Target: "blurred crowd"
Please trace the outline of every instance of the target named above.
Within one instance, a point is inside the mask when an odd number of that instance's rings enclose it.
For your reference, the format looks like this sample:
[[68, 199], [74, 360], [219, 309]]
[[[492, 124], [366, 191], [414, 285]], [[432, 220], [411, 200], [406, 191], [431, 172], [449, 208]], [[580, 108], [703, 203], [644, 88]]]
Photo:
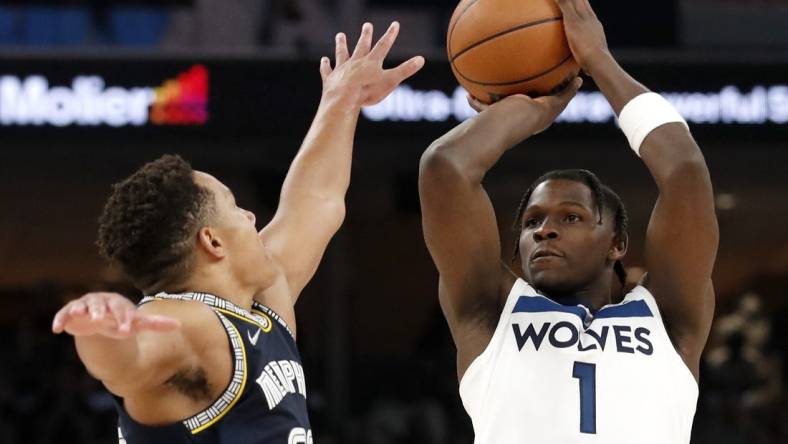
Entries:
[[[337, 400], [329, 398], [325, 369], [332, 357], [312, 354], [303, 356], [309, 383], [309, 405], [313, 430], [319, 442], [326, 444], [425, 444], [472, 443], [472, 428], [458, 397], [454, 365], [454, 351], [445, 322], [436, 306], [431, 320], [422, 329], [422, 338], [408, 356], [372, 357], [351, 353], [347, 365], [351, 384], [346, 411], [337, 415]], [[113, 442], [117, 435], [115, 413], [111, 398], [99, 383], [89, 376], [79, 361], [71, 337], [53, 335], [48, 331], [52, 314], [60, 303], [78, 295], [82, 290], [65, 291], [54, 286], [0, 294], [5, 314], [0, 323], [7, 350], [0, 368], [0, 442], [7, 444], [69, 443], [92, 444]], [[788, 400], [785, 396], [788, 311], [784, 305], [767, 304], [753, 291], [737, 297], [735, 305], [717, 316], [703, 364], [701, 390], [693, 437], [694, 444], [775, 444], [788, 442]]]
[[[0, 1], [0, 47], [93, 48], [115, 47], [178, 50], [206, 50], [253, 51], [265, 49], [292, 54], [311, 54], [330, 46], [334, 32], [341, 30], [352, 32], [363, 19], [384, 26], [392, 20], [399, 20], [404, 24], [399, 46], [421, 50], [443, 48], [448, 20], [458, 0], [433, 0], [429, 2], [410, 0], [217, 0], [126, 1], [76, 0], [64, 2], [16, 2]], [[638, 4], [639, 20], [631, 20], [631, 11], [614, 2], [595, 2], [594, 8], [608, 29], [608, 37], [613, 47], [685, 47], [734, 46], [740, 41], [749, 45], [788, 46], [788, 38], [777, 32], [788, 13], [788, 0], [664, 0], [657, 3]], [[739, 29], [732, 40], [728, 31], [731, 21]], [[747, 20], [740, 20], [740, 14], [745, 14]]]
[[788, 373], [788, 330], [788, 313], [785, 306], [769, 313], [758, 293], [748, 292], [737, 298], [738, 302], [732, 312], [717, 317], [703, 363], [701, 377], [702, 387], [695, 427], [695, 435], [698, 443], [736, 443], [767, 444], [788, 442], [788, 399], [784, 396]]

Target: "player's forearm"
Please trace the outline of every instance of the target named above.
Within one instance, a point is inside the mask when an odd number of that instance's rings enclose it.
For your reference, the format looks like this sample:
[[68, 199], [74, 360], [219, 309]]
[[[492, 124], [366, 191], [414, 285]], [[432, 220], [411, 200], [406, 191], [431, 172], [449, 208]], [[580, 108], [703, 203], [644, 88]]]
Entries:
[[[702, 155], [696, 143], [685, 127], [679, 123], [671, 123], [655, 129], [644, 141], [640, 149], [640, 155], [662, 191], [672, 183], [678, 181], [685, 181], [694, 177], [701, 183], [708, 179], [708, 172]], [[589, 73], [605, 96], [618, 116], [626, 104], [639, 95], [649, 92], [650, 90], [633, 78], [608, 54], [599, 57], [589, 69]]]
[[355, 132], [360, 110], [353, 98], [343, 91], [327, 91], [323, 96], [315, 118], [305, 139], [288, 172], [282, 191], [282, 200], [297, 199], [301, 195], [324, 198], [330, 200], [343, 201], [349, 185]]
[[593, 63], [587, 69], [588, 74], [592, 77], [597, 86], [606, 98], [616, 114], [619, 115], [626, 104], [639, 95], [644, 93], [649, 92], [648, 88], [638, 82], [625, 71], [609, 53], [604, 53], [593, 59]]
[[425, 153], [422, 162], [424, 164], [429, 163], [431, 159], [442, 159], [472, 182], [480, 183], [488, 171], [497, 163], [504, 153], [535, 133], [537, 118], [524, 112], [513, 103], [504, 101], [472, 118], [464, 122], [433, 143]]

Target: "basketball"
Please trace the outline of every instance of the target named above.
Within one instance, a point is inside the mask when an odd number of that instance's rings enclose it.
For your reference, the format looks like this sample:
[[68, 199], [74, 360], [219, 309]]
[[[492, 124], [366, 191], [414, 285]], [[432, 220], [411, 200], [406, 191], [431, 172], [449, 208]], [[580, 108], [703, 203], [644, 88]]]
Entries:
[[564, 31], [561, 11], [553, 0], [462, 0], [451, 18], [447, 39], [447, 50], [452, 69], [460, 84], [473, 96], [483, 102], [490, 103], [512, 94], [526, 94], [533, 97], [550, 94], [564, 85], [578, 74], [579, 68], [572, 56]]

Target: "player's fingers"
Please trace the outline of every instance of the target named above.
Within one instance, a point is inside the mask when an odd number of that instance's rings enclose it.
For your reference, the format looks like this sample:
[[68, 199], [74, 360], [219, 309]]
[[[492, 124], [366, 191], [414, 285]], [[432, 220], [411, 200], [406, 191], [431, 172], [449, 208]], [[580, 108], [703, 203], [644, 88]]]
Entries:
[[51, 327], [51, 331], [56, 334], [62, 333], [64, 323], [67, 317], [61, 310], [54, 316]]
[[567, 99], [571, 100], [583, 84], [583, 81], [581, 77], [576, 77], [571, 81], [560, 91], [555, 96], [561, 99], [568, 101]]
[[335, 67], [338, 67], [345, 63], [350, 57], [348, 48], [347, 43], [347, 36], [343, 33], [338, 33], [335, 38]]
[[69, 303], [57, 312], [53, 319], [52, 327], [52, 331], [58, 334], [63, 332], [66, 324], [70, 318], [70, 314], [71, 304]]
[[565, 87], [558, 95], [562, 102], [568, 104], [576, 95], [579, 90], [583, 84], [583, 80], [581, 77], [577, 77]]
[[86, 305], [82, 299], [78, 299], [72, 301], [67, 304], [60, 310], [58, 312], [53, 320], [52, 329], [54, 333], [58, 334], [64, 332], [67, 324], [75, 317], [86, 315], [88, 311]]
[[397, 85], [403, 81], [417, 73], [425, 64], [425, 59], [421, 56], [416, 56], [392, 69], [388, 70], [388, 74]]
[[115, 322], [118, 326], [122, 326], [124, 318], [123, 307], [117, 300], [111, 299], [107, 301], [107, 310], [110, 316]]
[[468, 93], [467, 98], [468, 102], [471, 107], [472, 108], [476, 111], [480, 113], [490, 107], [489, 106], [489, 105], [484, 103], [480, 101]]
[[101, 294], [92, 294], [86, 297], [86, 303], [89, 311], [90, 317], [93, 321], [94, 320], [102, 319], [106, 313], [106, 301]]
[[566, 21], [568, 19], [570, 20], [578, 17], [577, 0], [555, 0], [562, 12], [563, 17]]
[[555, 107], [561, 108], [565, 107], [574, 97], [584, 81], [579, 77], [577, 77], [570, 82], [560, 91], [553, 95], [540, 97], [534, 100], [543, 103], [550, 107], [557, 108]]
[[357, 58], [365, 56], [370, 52], [372, 42], [373, 30], [373, 25], [368, 22], [362, 26], [362, 30], [361, 35], [354, 51], [352, 58]]
[[118, 330], [122, 333], [128, 333], [131, 329], [131, 322], [134, 316], [135, 306], [127, 301], [115, 297], [108, 302], [108, 308], [114, 319]]
[[181, 325], [180, 321], [177, 319], [165, 316], [157, 315], [148, 315], [137, 312], [137, 314], [134, 319], [134, 331], [146, 331], [167, 332], [177, 330]]
[[589, 1], [590, 0], [578, 0], [578, 11], [582, 17], [587, 17], [596, 18], [596, 15]]
[[124, 322], [121, 330], [128, 331], [132, 331], [134, 319], [137, 312], [136, 307], [131, 309], [127, 309], [124, 314]]
[[68, 313], [71, 317], [84, 315], [88, 314], [88, 307], [84, 300], [78, 299], [69, 304], [70, 306], [68, 310]]
[[371, 58], [382, 63], [383, 61], [390, 51], [397, 38], [400, 28], [399, 22], [393, 21], [386, 32], [375, 45], [370, 54]]
[[321, 77], [323, 82], [325, 82], [328, 77], [332, 72], [333, 71], [331, 67], [330, 60], [326, 57], [322, 57], [320, 63], [320, 71]]

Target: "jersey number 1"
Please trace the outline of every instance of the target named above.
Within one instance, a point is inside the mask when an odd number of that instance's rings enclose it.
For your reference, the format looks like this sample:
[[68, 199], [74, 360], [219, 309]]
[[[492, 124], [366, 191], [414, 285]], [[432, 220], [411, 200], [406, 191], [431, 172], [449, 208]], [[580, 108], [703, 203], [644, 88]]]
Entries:
[[580, 432], [588, 434], [596, 434], [596, 397], [595, 364], [580, 362], [575, 362], [573, 369], [573, 378], [579, 379], [580, 403]]

